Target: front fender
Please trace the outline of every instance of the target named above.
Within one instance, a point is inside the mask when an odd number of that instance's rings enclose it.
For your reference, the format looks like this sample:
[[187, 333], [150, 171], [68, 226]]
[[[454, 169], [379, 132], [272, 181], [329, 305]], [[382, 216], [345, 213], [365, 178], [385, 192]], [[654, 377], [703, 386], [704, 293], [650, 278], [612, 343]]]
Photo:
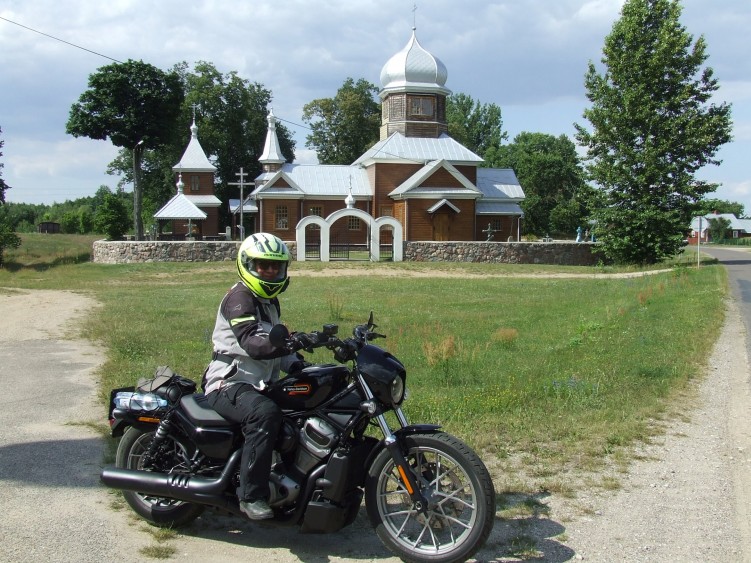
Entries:
[[[397, 430], [393, 433], [399, 443], [402, 444], [404, 436], [415, 434], [430, 434], [438, 432], [441, 427], [440, 425], [428, 424], [416, 424], [406, 426]], [[375, 445], [366, 459], [365, 468], [369, 468], [377, 455], [385, 448], [385, 439], [382, 439]]]

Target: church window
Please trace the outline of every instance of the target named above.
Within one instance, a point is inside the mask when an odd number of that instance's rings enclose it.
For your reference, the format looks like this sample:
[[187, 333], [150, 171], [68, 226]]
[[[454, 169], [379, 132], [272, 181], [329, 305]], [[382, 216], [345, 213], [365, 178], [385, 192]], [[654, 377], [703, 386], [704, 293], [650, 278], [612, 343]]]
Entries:
[[194, 192], [199, 191], [200, 187], [200, 180], [198, 175], [191, 175], [190, 178], [190, 190]]
[[276, 229], [285, 230], [289, 228], [288, 210], [287, 206], [278, 205], [275, 209], [275, 219]]
[[348, 229], [351, 231], [359, 231], [361, 227], [361, 225], [360, 218], [351, 216], [349, 216], [348, 219]]
[[414, 97], [410, 99], [410, 115], [415, 116], [433, 116], [433, 98], [429, 97]]

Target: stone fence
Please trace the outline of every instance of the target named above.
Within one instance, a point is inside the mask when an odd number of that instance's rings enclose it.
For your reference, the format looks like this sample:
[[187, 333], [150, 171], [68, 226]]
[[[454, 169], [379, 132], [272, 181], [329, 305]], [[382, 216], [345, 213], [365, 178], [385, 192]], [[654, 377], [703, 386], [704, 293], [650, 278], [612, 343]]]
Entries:
[[[594, 243], [556, 242], [408, 242], [404, 242], [404, 261], [433, 262], [473, 262], [527, 264], [577, 265], [584, 266], [596, 265], [601, 260], [592, 253]], [[235, 259], [239, 242], [227, 241], [146, 241], [141, 242], [119, 241], [96, 241], [93, 246], [93, 262], [110, 264], [145, 262], [198, 262], [227, 261]], [[292, 257], [296, 256], [296, 242], [287, 242]]]

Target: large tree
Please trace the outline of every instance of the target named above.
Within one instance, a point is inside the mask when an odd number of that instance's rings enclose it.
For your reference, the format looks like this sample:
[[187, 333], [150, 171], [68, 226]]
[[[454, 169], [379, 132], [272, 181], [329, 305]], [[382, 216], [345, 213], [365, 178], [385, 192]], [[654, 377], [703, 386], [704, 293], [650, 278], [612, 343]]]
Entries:
[[[242, 167], [247, 174], [246, 181], [250, 181], [263, 171], [258, 160], [262, 152], [266, 136], [268, 108], [272, 99], [272, 93], [260, 84], [240, 78], [235, 71], [223, 74], [210, 62], [198, 61], [191, 70], [187, 62], [179, 63], [172, 69], [179, 75], [185, 94], [176, 127], [168, 142], [158, 148], [143, 152], [142, 180], [144, 199], [144, 217], [149, 217], [175, 193], [175, 180], [172, 168], [180, 159], [189, 140], [189, 127], [194, 117], [198, 128], [198, 135], [202, 148], [217, 169], [215, 194], [226, 204], [230, 198], [238, 196], [238, 189], [227, 184], [237, 181], [236, 174]], [[129, 166], [131, 149], [123, 149], [118, 156], [109, 166], [108, 172], [122, 175], [124, 183], [132, 181], [132, 170]], [[289, 163], [294, 160], [295, 143], [290, 132], [283, 124], [277, 123], [277, 134], [283, 155]], [[221, 205], [220, 210], [221, 221], [227, 221], [227, 205]]]
[[306, 104], [303, 109], [303, 121], [309, 124], [311, 132], [306, 138], [306, 147], [316, 150], [319, 162], [323, 164], [351, 164], [378, 140], [381, 113], [380, 106], [375, 97], [378, 91], [377, 86], [361, 78], [356, 82], [351, 78], [347, 78], [344, 83], [338, 90], [334, 98], [320, 98]]
[[184, 98], [183, 88], [177, 73], [163, 71], [142, 61], [130, 60], [124, 63], [115, 63], [102, 67], [89, 77], [88, 88], [71, 108], [66, 130], [69, 134], [103, 140], [109, 138], [114, 145], [132, 151], [133, 175], [134, 227], [136, 239], [143, 240], [141, 165], [144, 150], [155, 149], [167, 143], [176, 130], [175, 124]]
[[704, 165], [720, 163], [714, 157], [720, 146], [731, 139], [730, 105], [710, 103], [711, 96], [719, 88], [711, 68], [703, 66], [707, 58], [705, 40], [701, 36], [695, 41], [680, 23], [681, 6], [678, 0], [627, 0], [604, 45], [602, 61], [604, 69], [601, 74], [591, 61], [585, 77], [586, 92], [592, 106], [583, 112], [592, 129], [577, 124], [577, 139], [587, 152], [587, 171], [600, 190], [593, 216], [605, 256], [615, 261], [629, 263], [655, 263], [679, 251], [698, 201], [717, 186], [696, 179], [695, 174]]
[[507, 135], [502, 129], [501, 108], [495, 104], [484, 104], [463, 93], [458, 93], [448, 96], [446, 106], [446, 115], [450, 136], [454, 139], [483, 158], [488, 150], [499, 147], [502, 141], [507, 139]]
[[521, 205], [524, 212], [523, 228], [525, 233], [540, 235], [556, 233], [572, 235], [578, 226], [582, 225], [586, 211], [585, 207], [590, 190], [584, 180], [584, 174], [574, 143], [565, 135], [555, 136], [541, 133], [523, 132], [514, 138], [513, 142], [499, 147], [492, 147], [485, 153], [486, 165], [494, 167], [514, 169], [526, 196]]

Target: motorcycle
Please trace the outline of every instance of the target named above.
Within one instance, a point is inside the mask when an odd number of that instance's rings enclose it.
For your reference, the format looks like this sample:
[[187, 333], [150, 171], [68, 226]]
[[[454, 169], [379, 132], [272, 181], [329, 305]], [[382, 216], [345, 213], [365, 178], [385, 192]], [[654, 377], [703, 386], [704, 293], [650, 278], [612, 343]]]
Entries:
[[[384, 545], [404, 561], [442, 563], [467, 560], [483, 546], [492, 528], [496, 505], [494, 485], [484, 463], [466, 444], [432, 424], [409, 424], [402, 407], [406, 397], [406, 369], [396, 357], [370, 342], [386, 336], [375, 332], [372, 311], [367, 322], [354, 328], [351, 338], [339, 338], [337, 325], [325, 325], [321, 331], [290, 334], [282, 324], [269, 331], [272, 344], [293, 351], [327, 348], [339, 364], [311, 364], [269, 385], [265, 391], [283, 410], [283, 422], [275, 447], [269, 486], [274, 517], [263, 524], [298, 526], [305, 533], [332, 533], [354, 522], [363, 498], [370, 521]], [[126, 501], [137, 514], [155, 525], [182, 527], [197, 518], [206, 508], [242, 516], [235, 491], [239, 481], [238, 469], [243, 441], [240, 428], [211, 409], [192, 381], [168, 370], [136, 387], [112, 390], [109, 419], [113, 437], [120, 437], [115, 466], [104, 468], [100, 480], [107, 486], [122, 490]], [[393, 431], [385, 415], [393, 411], [399, 427]]]

